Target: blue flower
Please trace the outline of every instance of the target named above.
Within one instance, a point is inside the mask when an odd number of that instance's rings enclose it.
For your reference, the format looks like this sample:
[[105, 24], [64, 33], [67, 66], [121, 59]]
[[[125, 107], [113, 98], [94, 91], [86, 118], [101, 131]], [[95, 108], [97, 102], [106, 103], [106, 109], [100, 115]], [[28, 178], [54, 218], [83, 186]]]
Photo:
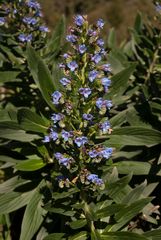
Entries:
[[88, 142], [88, 141], [87, 137], [82, 136], [80, 137], [76, 137], [74, 141], [77, 145], [79, 147], [83, 146], [84, 144]]
[[65, 166], [66, 168], [70, 163], [71, 159], [66, 157], [62, 157], [64, 158], [59, 159], [59, 164], [61, 164]]
[[111, 81], [109, 78], [105, 77], [101, 79], [102, 85], [104, 86], [105, 90], [106, 93], [108, 90], [109, 85], [110, 87]]
[[56, 123], [63, 119], [64, 117], [64, 115], [60, 113], [56, 114], [54, 114], [56, 113], [52, 114], [51, 120], [55, 121], [53, 122]]
[[19, 35], [18, 38], [21, 42], [31, 42], [32, 40], [32, 34], [26, 35], [28, 34], [23, 34], [23, 33]]
[[62, 138], [63, 138], [65, 142], [69, 140], [69, 138], [70, 138], [74, 135], [70, 132], [68, 132], [64, 130], [62, 130]]
[[0, 26], [4, 25], [5, 23], [5, 18], [4, 17], [0, 17]]
[[67, 41], [73, 43], [75, 43], [77, 39], [78, 38], [74, 35], [67, 35], [66, 38]]
[[87, 177], [87, 179], [88, 181], [93, 183], [99, 186], [103, 184], [103, 180], [98, 177], [98, 175], [94, 174], [89, 174]]
[[80, 15], [77, 15], [75, 18], [75, 24], [78, 26], [82, 26], [84, 22], [84, 18]]
[[49, 30], [47, 26], [43, 26], [43, 25], [39, 27], [39, 30], [42, 32], [49, 32]]
[[53, 141], [56, 141], [58, 138], [58, 133], [51, 129], [50, 136]]
[[102, 68], [104, 72], [111, 72], [111, 68], [110, 64], [105, 64], [101, 66], [103, 67]]
[[61, 164], [65, 166], [66, 167], [70, 164], [71, 160], [71, 158], [65, 157], [64, 156], [64, 155], [58, 152], [54, 154], [55, 158], [59, 161], [59, 164]]
[[86, 98], [88, 98], [91, 93], [92, 92], [90, 88], [80, 88], [79, 91], [80, 95], [81, 94]]
[[104, 24], [104, 21], [101, 19], [100, 18], [97, 22], [97, 24], [96, 24], [98, 28], [103, 28]]
[[66, 86], [72, 82], [68, 79], [64, 77], [65, 78], [60, 79], [60, 83], [64, 86]]
[[52, 100], [55, 105], [58, 105], [59, 103], [59, 101], [62, 96], [62, 95], [59, 91], [55, 91], [52, 95]]
[[61, 153], [58, 152], [54, 154], [54, 155], [57, 160], [61, 159], [63, 156]]
[[96, 79], [98, 75], [98, 71], [94, 70], [92, 71], [90, 71], [88, 75], [89, 81], [92, 82]]
[[156, 6], [156, 11], [159, 12], [161, 12], [161, 6], [158, 2]]
[[100, 156], [104, 157], [105, 159], [109, 159], [111, 157], [113, 150], [112, 148], [106, 148], [100, 152]]
[[94, 29], [89, 29], [88, 31], [88, 35], [91, 36], [97, 36], [97, 31], [92, 30]]
[[78, 63], [77, 65], [76, 61], [72, 61], [67, 64], [68, 67], [72, 72], [75, 71], [76, 68], [78, 68]]
[[93, 115], [84, 113], [83, 115], [83, 119], [89, 121], [91, 121], [93, 119]]
[[87, 48], [85, 44], [81, 44], [83, 45], [79, 45], [79, 51], [82, 55], [87, 49]]
[[90, 151], [88, 152], [90, 153], [88, 153], [90, 157], [91, 158], [95, 158], [99, 155], [97, 151], [95, 149]]
[[69, 56], [69, 54], [65, 53], [64, 55], [63, 53], [63, 56], [66, 60]]
[[103, 39], [98, 39], [97, 42], [98, 46], [101, 47], [105, 44], [104, 43]]
[[98, 98], [96, 102], [96, 105], [99, 109], [106, 108], [110, 109], [112, 106], [112, 102], [109, 100], [105, 100], [102, 98]]
[[41, 141], [45, 143], [50, 142], [50, 137], [49, 136], [45, 136], [43, 141]]
[[109, 121], [105, 121], [105, 122], [99, 124], [99, 126], [103, 133], [105, 133], [109, 130], [111, 126], [110, 127], [110, 122]]
[[101, 56], [101, 55], [97, 53], [97, 55], [96, 53], [93, 57], [92, 55], [92, 62], [93, 60], [96, 64], [100, 62], [102, 57]]
[[28, 0], [26, 4], [28, 4], [26, 5], [37, 10], [41, 8], [39, 3], [33, 0], [29, 0], [29, 2]]
[[34, 18], [30, 17], [24, 17], [23, 20], [24, 23], [31, 25], [35, 25], [37, 22], [38, 21]]

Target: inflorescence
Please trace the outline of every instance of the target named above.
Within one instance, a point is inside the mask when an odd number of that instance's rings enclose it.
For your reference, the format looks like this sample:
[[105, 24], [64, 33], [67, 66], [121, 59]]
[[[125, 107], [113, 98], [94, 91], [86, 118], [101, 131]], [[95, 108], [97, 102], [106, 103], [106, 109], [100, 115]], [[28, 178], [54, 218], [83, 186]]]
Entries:
[[[36, 41], [37, 38], [40, 37], [44, 38], [49, 30], [48, 27], [43, 24], [42, 19], [42, 14], [40, 5], [37, 1], [33, 0], [22, 0], [24, 1], [11, 2], [6, 1], [5, 3], [1, 5], [1, 9], [4, 17], [0, 17], [0, 26], [3, 26], [5, 29], [5, 34], [8, 30], [9, 33], [13, 33], [18, 41], [22, 43], [32, 42]], [[15, 32], [16, 30], [17, 34], [15, 36]]]
[[69, 28], [69, 33], [66, 37], [66, 39], [71, 45], [72, 50], [62, 55], [63, 61], [59, 65], [63, 73], [63, 77], [60, 80], [62, 91], [57, 90], [52, 95], [52, 101], [58, 113], [53, 113], [51, 117], [51, 124], [48, 135], [43, 140], [44, 143], [50, 143], [51, 149], [54, 145], [53, 163], [55, 163], [54, 169], [59, 169], [59, 175], [57, 178], [60, 187], [69, 186], [76, 182], [79, 185], [90, 186], [93, 190], [104, 185], [103, 181], [95, 172], [99, 172], [99, 167], [112, 156], [112, 148], [104, 146], [103, 144], [97, 141], [96, 136], [106, 135], [111, 133], [111, 128], [109, 120], [109, 111], [112, 106], [112, 101], [103, 98], [104, 94], [108, 93], [108, 89], [111, 83], [109, 78], [111, 69], [109, 64], [105, 62], [105, 58], [106, 52], [104, 48], [104, 41], [100, 37], [100, 32], [104, 25], [103, 19], [99, 19], [95, 25], [89, 25], [86, 16], [77, 15], [74, 19], [75, 26]]

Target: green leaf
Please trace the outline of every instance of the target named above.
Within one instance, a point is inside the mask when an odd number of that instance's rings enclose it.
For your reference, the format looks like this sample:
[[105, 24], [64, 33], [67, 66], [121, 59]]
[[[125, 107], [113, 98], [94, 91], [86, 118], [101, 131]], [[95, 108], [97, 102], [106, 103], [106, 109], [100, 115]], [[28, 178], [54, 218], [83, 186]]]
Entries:
[[63, 16], [60, 20], [56, 26], [56, 27], [52, 36], [49, 42], [48, 47], [49, 51], [55, 52], [55, 54], [53, 55], [55, 55], [60, 51], [61, 43], [65, 33], [65, 17]]
[[134, 27], [137, 32], [140, 32], [142, 29], [143, 24], [142, 21], [142, 17], [141, 13], [138, 13], [135, 20]]
[[77, 220], [70, 223], [70, 227], [73, 229], [78, 229], [83, 227], [87, 224], [87, 220], [85, 219], [80, 219], [82, 220]]
[[136, 201], [128, 206], [123, 207], [117, 214], [116, 212], [115, 218], [118, 223], [114, 224], [111, 228], [111, 231], [117, 231], [126, 224], [133, 218], [142, 211], [145, 206], [153, 199], [149, 197], [150, 198], [139, 199], [141, 200]]
[[30, 182], [30, 180], [25, 180], [19, 177], [20, 176], [16, 176], [12, 178], [11, 178], [4, 182], [0, 184], [0, 194], [1, 194], [5, 193], [10, 192], [16, 188], [22, 185]]
[[29, 110], [24, 108], [25, 109], [20, 109], [18, 112], [18, 120], [22, 129], [29, 131], [38, 132], [46, 134], [48, 129], [50, 125], [50, 122], [45, 120], [37, 114]]
[[101, 239], [104, 240], [147, 240], [149, 239], [145, 237], [136, 233], [128, 232], [105, 232], [107, 233], [103, 233], [101, 236]]
[[51, 95], [56, 89], [55, 85], [49, 70], [45, 63], [44, 62], [41, 58], [35, 51], [32, 47], [28, 46], [27, 49], [27, 58], [30, 70], [35, 82], [37, 85], [42, 95], [49, 106], [54, 110], [55, 110], [54, 106], [52, 103], [51, 99]]
[[43, 186], [45, 186], [45, 184], [44, 179], [34, 191], [30, 200], [26, 208], [22, 222], [20, 238], [20, 240], [31, 240], [41, 225], [44, 219], [46, 212], [43, 207], [42, 194], [40, 191]]
[[143, 233], [143, 237], [144, 236], [148, 238], [148, 240], [160, 240], [161, 238], [161, 229], [155, 229], [157, 230], [153, 230]]
[[0, 83], [10, 82], [11, 81], [15, 81], [16, 78], [20, 72], [16, 71], [4, 71], [2, 72], [1, 70], [0, 75]]
[[133, 127], [129, 126], [131, 127], [126, 127], [118, 128], [114, 129], [111, 135], [110, 134], [110, 139], [106, 142], [104, 143], [113, 146], [114, 146], [118, 144], [122, 145], [140, 146], [144, 146], [144, 145], [148, 146], [155, 145], [161, 143], [161, 132], [160, 132], [156, 130], [137, 126], [138, 127]]
[[52, 233], [54, 234], [50, 234], [44, 238], [42, 239], [45, 240], [55, 240], [53, 239], [57, 240], [61, 240], [62, 238], [65, 234], [63, 233]]
[[22, 193], [18, 192], [9, 192], [0, 196], [0, 213], [3, 214], [9, 213], [21, 208], [26, 205], [27, 205], [32, 195], [33, 191], [29, 191], [31, 192]]
[[38, 135], [28, 134], [23, 130], [16, 130], [7, 128], [5, 129], [0, 129], [0, 134], [1, 138], [3, 138], [17, 141], [26, 142], [30, 142], [36, 139], [40, 139], [40, 137]]
[[142, 194], [142, 193], [146, 187], [147, 183], [147, 181], [144, 181], [144, 182], [133, 189], [126, 195], [122, 202], [123, 204], [127, 204], [128, 205], [136, 201], [140, 198], [143, 197]]
[[45, 163], [44, 163], [43, 159], [28, 159], [30, 160], [26, 160], [22, 161], [15, 166], [16, 169], [22, 171], [34, 171], [42, 168], [47, 164]]
[[109, 32], [108, 39], [108, 47], [112, 49], [116, 47], [116, 33], [114, 28], [111, 28]]
[[86, 240], [87, 238], [87, 232], [85, 231], [83, 231], [79, 233], [74, 235], [74, 236], [69, 237], [68, 240]]
[[[112, 85], [111, 86], [110, 91], [107, 95], [107, 97], [112, 96], [114, 100], [114, 95], [115, 97], [119, 94], [120, 95], [124, 93], [128, 87], [128, 82], [130, 77], [134, 71], [136, 67], [136, 64], [131, 64], [130, 66], [120, 72], [116, 74], [112, 77], [111, 76], [111, 81]], [[106, 98], [106, 95], [105, 96]]]
[[116, 166], [118, 170], [119, 173], [122, 174], [128, 174], [129, 172], [129, 168], [130, 170], [133, 174], [134, 175], [148, 175], [150, 171], [151, 167], [151, 164], [147, 162], [131, 161], [119, 161], [121, 162], [114, 163], [113, 166]]
[[99, 219], [114, 215], [115, 214], [122, 209], [125, 205], [121, 204], [111, 204], [111, 205], [101, 209], [96, 212], [97, 219]]

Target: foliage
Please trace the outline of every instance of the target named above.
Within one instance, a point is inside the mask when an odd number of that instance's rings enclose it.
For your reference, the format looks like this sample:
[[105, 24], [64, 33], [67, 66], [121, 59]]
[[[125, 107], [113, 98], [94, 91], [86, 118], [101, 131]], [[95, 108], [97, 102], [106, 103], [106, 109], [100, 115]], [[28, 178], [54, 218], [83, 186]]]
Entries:
[[[116, 239], [157, 240], [160, 236], [160, 231], [157, 220], [159, 216], [158, 196], [154, 203], [151, 195], [158, 185], [160, 164], [159, 157], [161, 140], [160, 125], [160, 81], [159, 77], [160, 47], [160, 38], [158, 29], [143, 24], [141, 16], [137, 16], [135, 26], [131, 31], [131, 40], [117, 49], [115, 43], [115, 32], [111, 30], [107, 48], [100, 36], [104, 23], [101, 18], [93, 25], [89, 25], [86, 16], [76, 15], [74, 22], [74, 26], [69, 28], [69, 32], [65, 39], [72, 45], [65, 44], [62, 48], [61, 42], [64, 31], [64, 19], [61, 20], [52, 37], [43, 51], [38, 50], [33, 44], [27, 46], [27, 51], [22, 53], [27, 62], [25, 62], [25, 69], [30, 70], [32, 80], [36, 85], [37, 91], [43, 100], [43, 104], [37, 108], [27, 98], [25, 106], [8, 110], [8, 106], [1, 111], [0, 129], [1, 139], [0, 145], [1, 153], [2, 169], [5, 173], [6, 180], [0, 186], [0, 221], [3, 226], [2, 239], [18, 239], [23, 240], [40, 239], [44, 240], [55, 239]], [[68, 52], [61, 54], [62, 62], [57, 66], [60, 49]], [[5, 76], [10, 80], [14, 80], [8, 71]], [[152, 91], [152, 83], [156, 85], [157, 91]], [[24, 73], [24, 69], [18, 65], [19, 72]], [[12, 72], [13, 76], [19, 76]], [[110, 49], [109, 54], [105, 52]]]

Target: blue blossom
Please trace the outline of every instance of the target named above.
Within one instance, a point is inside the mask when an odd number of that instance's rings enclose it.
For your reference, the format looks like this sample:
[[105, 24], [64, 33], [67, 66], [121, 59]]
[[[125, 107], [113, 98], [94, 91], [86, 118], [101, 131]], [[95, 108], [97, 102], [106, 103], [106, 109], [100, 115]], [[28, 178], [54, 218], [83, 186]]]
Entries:
[[60, 113], [56, 114], [54, 113], [53, 115], [52, 113], [51, 120], [53, 120], [55, 124], [56, 123], [63, 119], [64, 117], [64, 115]]
[[30, 17], [24, 17], [23, 20], [24, 23], [31, 25], [35, 25], [37, 22], [38, 21], [34, 18]]
[[77, 65], [76, 61], [72, 61], [67, 64], [68, 67], [72, 72], [76, 70], [75, 69], [79, 68], [78, 67], [78, 63]]
[[64, 156], [64, 155], [58, 152], [54, 154], [55, 158], [59, 161], [59, 164], [61, 164], [65, 166], [66, 167], [70, 164], [71, 160], [71, 158], [65, 157]]
[[113, 150], [112, 148], [107, 148], [109, 147], [106, 148], [100, 152], [100, 156], [104, 157], [105, 159], [109, 159], [111, 157]]
[[99, 155], [97, 150], [93, 149], [95, 150], [90, 150], [88, 154], [89, 154], [90, 158], [95, 158]]
[[87, 48], [85, 44], [81, 44], [83, 45], [79, 45], [79, 51], [82, 55], [87, 49]]
[[60, 83], [64, 86], [66, 86], [72, 82], [68, 79], [64, 77], [65, 78], [60, 79]]
[[109, 85], [110, 87], [111, 81], [109, 78], [105, 77], [101, 79], [102, 85], [104, 86], [105, 90], [106, 93], [108, 90]]
[[77, 15], [75, 18], [75, 24], [78, 26], [82, 26], [84, 22], [84, 18], [80, 15]]
[[92, 62], [93, 60], [96, 64], [100, 62], [102, 58], [100, 54], [98, 53], [93, 56], [92, 57]]
[[93, 119], [93, 115], [92, 114], [88, 114], [84, 113], [83, 115], [83, 119], [89, 121], [91, 121]]
[[161, 12], [161, 6], [158, 2], [156, 6], [156, 11], [159, 12]]
[[111, 70], [111, 68], [110, 64], [106, 64], [102, 65], [102, 67], [103, 71], [108, 72], [112, 71]]
[[89, 29], [88, 31], [88, 35], [91, 36], [97, 36], [97, 31], [92, 30], [94, 29]]
[[66, 38], [67, 41], [73, 43], [75, 43], [77, 39], [78, 38], [74, 35], [67, 35]]
[[52, 129], [51, 128], [50, 136], [53, 141], [56, 141], [58, 138], [58, 133], [56, 132]]
[[59, 103], [59, 101], [62, 96], [62, 95], [59, 91], [55, 91], [52, 95], [52, 100], [55, 105], [58, 105]]
[[28, 34], [23, 34], [23, 33], [19, 35], [18, 38], [21, 42], [31, 42], [32, 40], [32, 34], [26, 35]]
[[49, 30], [47, 26], [43, 26], [43, 25], [39, 27], [39, 30], [42, 32], [49, 32]]
[[93, 70], [89, 72], [88, 77], [90, 82], [92, 82], [96, 79], [98, 75], [98, 71], [94, 70]]
[[63, 53], [63, 56], [66, 60], [69, 56], [69, 54], [65, 53], [64, 55]]
[[5, 18], [4, 17], [0, 17], [0, 26], [4, 25], [5, 23]]
[[87, 179], [88, 181], [93, 183], [99, 186], [103, 184], [103, 180], [98, 177], [98, 175], [94, 174], [89, 174], [87, 177]]
[[87, 137], [83, 136], [79, 137], [76, 137], [74, 141], [77, 145], [79, 147], [83, 146], [84, 144], [88, 142], [88, 141]]
[[104, 108], [102, 107], [110, 109], [112, 106], [112, 102], [109, 100], [105, 100], [102, 98], [98, 98], [96, 102], [96, 106], [100, 109]]
[[50, 136], [45, 136], [42, 142], [46, 143], [50, 142]]
[[103, 39], [99, 39], [98, 38], [97, 43], [99, 47], [103, 47], [104, 43]]
[[58, 160], [64, 156], [59, 152], [56, 152], [54, 155], [57, 160]]
[[92, 92], [90, 88], [79, 88], [79, 93], [81, 94], [86, 98], [88, 98], [91, 93]]
[[65, 166], [66, 168], [70, 163], [71, 159], [66, 157], [62, 157], [64, 158], [59, 159], [59, 164], [61, 164]]
[[64, 130], [62, 130], [62, 138], [63, 138], [65, 142], [69, 140], [69, 137], [70, 139], [73, 135], [72, 132], [68, 132]]
[[109, 121], [105, 121], [105, 122], [99, 124], [99, 126], [103, 133], [105, 133], [109, 130], [111, 126], [110, 127], [110, 122]]
[[96, 24], [98, 28], [103, 28], [104, 24], [104, 21], [101, 19], [100, 18], [97, 22], [97, 24]]
[[65, 64], [61, 63], [58, 65], [60, 69], [61, 67], [62, 69], [65, 68]]
[[39, 3], [38, 2], [33, 0], [29, 0], [28, 2], [27, 0], [27, 4], [26, 2], [27, 6], [28, 6], [37, 10], [41, 8]]

